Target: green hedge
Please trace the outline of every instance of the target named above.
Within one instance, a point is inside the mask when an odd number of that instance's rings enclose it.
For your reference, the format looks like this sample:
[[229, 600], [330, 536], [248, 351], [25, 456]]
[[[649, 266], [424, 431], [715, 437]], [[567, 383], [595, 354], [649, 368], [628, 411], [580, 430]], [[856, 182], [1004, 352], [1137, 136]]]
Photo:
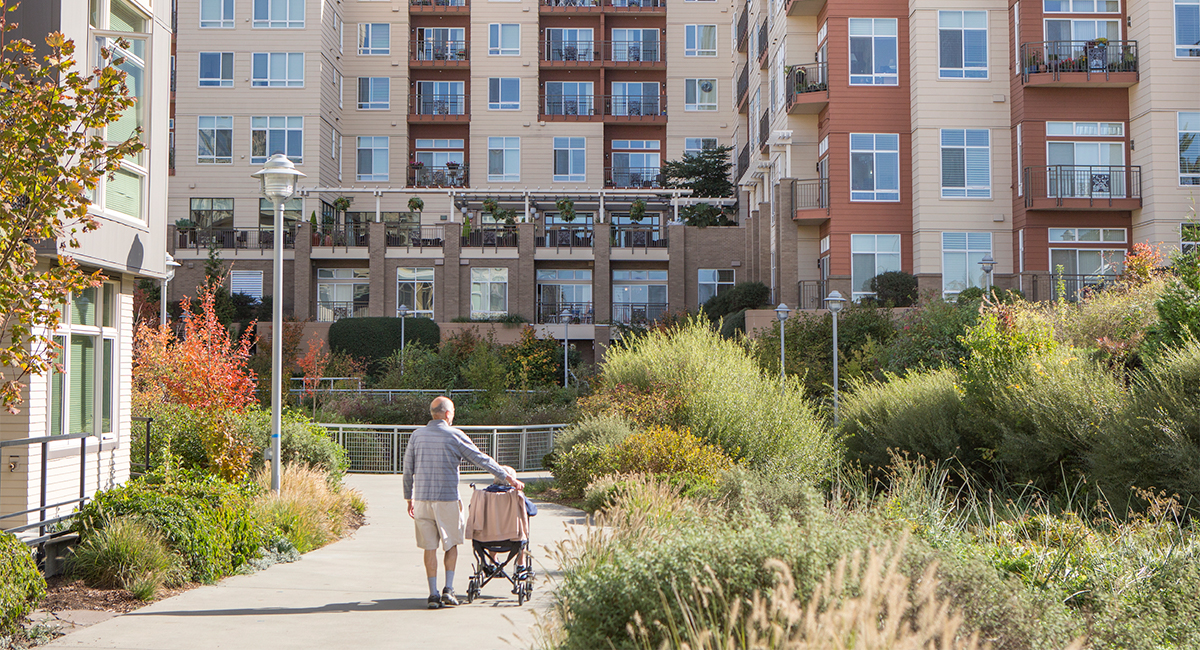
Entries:
[[31, 551], [26, 545], [10, 534], [0, 532], [0, 635], [5, 635], [17, 629], [22, 618], [34, 610], [45, 596], [46, 583], [32, 557]]
[[[347, 354], [367, 361], [373, 375], [382, 371], [383, 361], [401, 348], [401, 319], [393, 317], [342, 318], [331, 325], [329, 333], [329, 344], [332, 352]], [[404, 337], [408, 343], [419, 343], [427, 348], [437, 349], [440, 343], [440, 328], [432, 319], [409, 317], [404, 320]]]
[[710, 298], [703, 306], [705, 314], [714, 320], [747, 309], [753, 309], [770, 304], [770, 289], [761, 282], [742, 282]]

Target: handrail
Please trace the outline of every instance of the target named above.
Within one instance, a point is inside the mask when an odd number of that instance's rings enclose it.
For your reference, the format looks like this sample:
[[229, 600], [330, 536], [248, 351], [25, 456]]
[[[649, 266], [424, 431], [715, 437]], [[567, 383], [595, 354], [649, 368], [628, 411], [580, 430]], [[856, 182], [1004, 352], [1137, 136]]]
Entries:
[[[349, 423], [319, 423], [346, 452], [350, 463], [349, 473], [386, 473], [397, 474], [403, 472], [403, 462], [408, 441], [414, 431], [426, 425], [421, 424], [401, 425], [357, 424]], [[545, 424], [541, 425], [472, 425], [458, 426], [481, 450], [503, 465], [508, 465], [519, 471], [542, 470], [542, 458], [553, 449], [555, 434], [566, 428], [569, 424]], [[464, 460], [460, 468], [465, 474], [481, 472], [472, 464]]]
[[1021, 48], [1021, 81], [1026, 84], [1032, 74], [1052, 74], [1055, 81], [1060, 79], [1062, 73], [1076, 72], [1085, 74], [1089, 82], [1093, 75], [1101, 75], [1108, 81], [1110, 73], [1125, 72], [1138, 73], [1140, 79], [1138, 44], [1137, 40], [1121, 41], [1109, 41], [1105, 39], [1095, 39], [1088, 41], [1048, 41], [1022, 43]]

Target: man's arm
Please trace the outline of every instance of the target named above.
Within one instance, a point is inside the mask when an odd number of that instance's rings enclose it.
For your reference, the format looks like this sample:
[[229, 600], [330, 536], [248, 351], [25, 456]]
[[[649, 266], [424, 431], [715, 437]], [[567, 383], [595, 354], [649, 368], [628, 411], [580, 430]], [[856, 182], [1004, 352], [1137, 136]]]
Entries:
[[411, 436], [405, 451], [403, 462], [403, 490], [404, 498], [410, 501], [410, 512], [413, 493], [413, 488], [415, 464], [415, 460], [413, 452], [413, 439]]
[[506, 472], [496, 461], [481, 451], [460, 429], [453, 429], [454, 435], [452, 439], [455, 449], [459, 455], [478, 467], [490, 473], [497, 478], [505, 479], [511, 485], [519, 490], [523, 489], [524, 484]]

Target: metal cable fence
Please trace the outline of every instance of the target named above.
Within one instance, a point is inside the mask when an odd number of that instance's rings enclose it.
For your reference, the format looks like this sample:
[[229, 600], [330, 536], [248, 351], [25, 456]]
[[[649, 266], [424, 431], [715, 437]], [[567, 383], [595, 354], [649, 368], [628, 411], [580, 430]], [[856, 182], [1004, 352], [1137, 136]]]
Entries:
[[[346, 451], [350, 462], [349, 473], [399, 474], [403, 472], [403, 458], [410, 436], [422, 425], [325, 424], [321, 424]], [[519, 471], [533, 471], [545, 469], [541, 459], [552, 450], [555, 436], [567, 424], [548, 424], [521, 426], [467, 426], [455, 427], [463, 430], [478, 448], [495, 459], [502, 465], [508, 465]], [[464, 461], [460, 469], [465, 473], [482, 473], [474, 465]]]

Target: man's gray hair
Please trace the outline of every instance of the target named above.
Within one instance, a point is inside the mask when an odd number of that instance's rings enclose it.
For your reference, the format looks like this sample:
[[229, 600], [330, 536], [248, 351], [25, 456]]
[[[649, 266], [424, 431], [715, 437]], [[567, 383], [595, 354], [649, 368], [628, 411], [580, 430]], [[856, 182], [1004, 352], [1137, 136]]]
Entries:
[[439, 396], [432, 401], [430, 405], [430, 413], [435, 416], [447, 413], [453, 406], [453, 402], [448, 398], [443, 396]]

